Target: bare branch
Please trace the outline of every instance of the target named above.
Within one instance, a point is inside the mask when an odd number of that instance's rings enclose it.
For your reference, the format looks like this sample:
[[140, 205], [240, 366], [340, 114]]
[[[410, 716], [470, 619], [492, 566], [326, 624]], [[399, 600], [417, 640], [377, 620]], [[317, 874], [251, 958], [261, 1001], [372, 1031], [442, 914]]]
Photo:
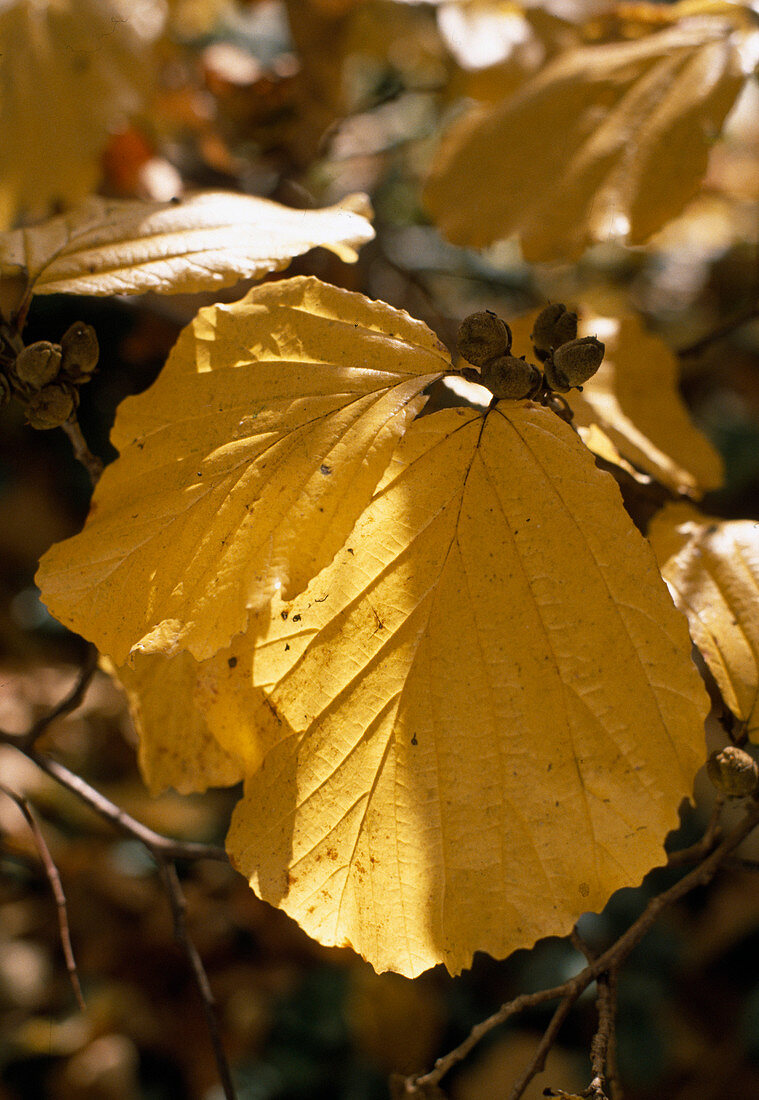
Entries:
[[437, 1060], [433, 1069], [425, 1074], [405, 1079], [405, 1091], [407, 1096], [423, 1096], [425, 1089], [436, 1085], [456, 1065], [463, 1060], [487, 1034], [515, 1014], [549, 1001], [571, 997], [575, 1000], [591, 983], [610, 971], [616, 972], [666, 908], [679, 900], [696, 887], [707, 884], [730, 855], [759, 823], [759, 801], [753, 798], [748, 800], [746, 814], [701, 862], [670, 888], [652, 899], [638, 918], [612, 945], [575, 976], [556, 987], [530, 994], [521, 995], [503, 1005], [489, 1017], [474, 1026], [464, 1041], [447, 1054]]
[[89, 476], [93, 487], [97, 485], [104, 468], [102, 460], [90, 451], [77, 420], [73, 419], [65, 422], [62, 427], [72, 444], [75, 459], [83, 465]]
[[41, 830], [27, 800], [0, 783], [0, 790], [16, 804], [29, 826], [56, 903], [60, 938], [66, 966], [77, 1003], [82, 1011], [87, 1011], [71, 942], [65, 894], [59, 873]]
[[678, 349], [677, 354], [682, 357], [694, 356], [698, 354], [711, 344], [716, 342], [755, 319], [759, 316], [759, 303], [754, 303], [746, 307], [732, 318], [690, 344]]
[[82, 702], [87, 689], [97, 668], [98, 660], [98, 653], [94, 646], [90, 646], [76, 682], [68, 695], [34, 723], [26, 734], [19, 738], [17, 746], [23, 749], [32, 747], [40, 736], [56, 719], [65, 715], [78, 708]]
[[201, 958], [188, 932], [186, 922], [186, 902], [173, 861], [160, 861], [159, 869], [171, 907], [175, 939], [188, 958], [201, 999], [205, 1014], [221, 1084], [226, 1100], [236, 1100], [236, 1094], [227, 1057], [223, 1045], [219, 1024], [216, 1002]]
[[667, 868], [673, 868], [685, 864], [697, 862], [712, 851], [722, 838], [721, 817], [725, 802], [725, 796], [718, 792], [716, 796], [709, 822], [701, 839], [690, 847], [669, 853], [667, 860]]
[[509, 1100], [520, 1100], [532, 1079], [545, 1068], [546, 1059], [558, 1035], [560, 1029], [580, 994], [580, 990], [569, 994], [562, 999], [540, 1041], [530, 1062], [520, 1078], [515, 1083], [509, 1096]]
[[[200, 843], [179, 841], [157, 833], [132, 817], [78, 775], [56, 760], [35, 750], [34, 744], [39, 735], [56, 718], [72, 710], [79, 705], [97, 664], [97, 655], [93, 647], [71, 692], [27, 731], [19, 735], [0, 731], [0, 742], [13, 746], [41, 769], [122, 832], [141, 842], [154, 858], [168, 895], [174, 922], [175, 938], [187, 956], [203, 1005], [220, 1080], [226, 1100], [236, 1100], [229, 1063], [223, 1047], [214, 998], [202, 960], [187, 931], [185, 917], [186, 904], [173, 860], [179, 859], [192, 860], [206, 858], [228, 862], [225, 849]], [[0, 785], [0, 789], [16, 802], [30, 825], [57, 902], [64, 955], [78, 1002], [85, 1008], [70, 942], [65, 899], [57, 870], [37, 824], [25, 800]]]
[[157, 860], [183, 859], [187, 860], [210, 859], [227, 862], [228, 858], [225, 850], [219, 847], [196, 842], [186, 842], [163, 836], [136, 820], [66, 766], [48, 756], [29, 750], [24, 754], [41, 769], [85, 802], [97, 813], [113, 824], [116, 828], [143, 843]]

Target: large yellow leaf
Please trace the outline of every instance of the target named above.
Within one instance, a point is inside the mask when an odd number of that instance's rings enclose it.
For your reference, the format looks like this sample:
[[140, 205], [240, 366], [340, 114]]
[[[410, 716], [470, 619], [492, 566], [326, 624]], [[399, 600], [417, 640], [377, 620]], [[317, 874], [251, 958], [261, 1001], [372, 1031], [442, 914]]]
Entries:
[[528, 402], [505, 402], [486, 414], [455, 408], [413, 422], [370, 505], [331, 564], [292, 603], [275, 603], [262, 635], [238, 639], [216, 659], [218, 692], [229, 691], [240, 674], [267, 696], [248, 722], [267, 750], [262, 766], [248, 777], [227, 838], [230, 856], [261, 896], [283, 908], [324, 944], [350, 944], [380, 970], [393, 969], [412, 976], [441, 961], [455, 972], [468, 965], [477, 949], [501, 957], [548, 934], [566, 934], [582, 911], [600, 908], [615, 889], [636, 883], [663, 856], [662, 842], [703, 758], [703, 722], [709, 703], [691, 659], [686, 622], [672, 606], [649, 546], [631, 525], [613, 479], [599, 470], [573, 431], [552, 412]]
[[22, 269], [34, 294], [62, 293], [96, 295], [193, 292], [232, 285], [244, 278], [258, 277], [286, 266], [293, 257], [317, 246], [326, 247], [346, 261], [356, 261], [356, 249], [374, 237], [369, 203], [364, 195], [350, 195], [335, 206], [319, 210], [295, 210], [265, 199], [228, 192], [206, 192], [177, 203], [152, 203], [91, 197], [78, 208], [33, 227], [12, 231], [0, 236], [0, 274], [14, 275]]
[[702, 515], [688, 504], [670, 504], [658, 514], [651, 525], [649, 536], [676, 605], [687, 615], [692, 637], [716, 681], [726, 705], [745, 726], [748, 737], [759, 743], [759, 525], [752, 521], [725, 521]]
[[424, 404], [423, 388], [451, 367], [448, 354], [428, 328], [402, 311], [303, 276], [254, 288], [240, 303], [203, 309], [181, 335], [158, 381], [144, 394], [126, 400], [119, 409], [112, 439], [121, 456], [105, 472], [95, 492], [91, 514], [82, 533], [52, 548], [42, 559], [38, 580], [45, 603], [59, 620], [89, 638], [119, 666], [135, 647], [144, 651], [187, 648], [199, 659], [211, 656], [247, 625], [248, 609], [264, 606], [275, 591], [294, 595], [334, 556], [373, 492], [405, 427]]
[[[609, 317], [582, 309], [578, 335], [596, 335], [605, 345], [604, 359], [598, 371], [583, 387], [582, 392], [574, 390], [565, 396], [574, 413], [573, 423], [590, 449], [613, 461], [625, 460], [676, 492], [697, 498], [723, 484], [723, 464], [719, 453], [693, 423], [678, 391], [679, 369], [677, 358], [659, 337], [646, 331], [637, 315], [625, 314]], [[538, 311], [510, 323], [518, 353], [530, 355], [529, 337]]]
[[634, 41], [582, 47], [562, 54], [496, 108], [464, 117], [449, 133], [434, 164], [425, 192], [427, 206], [444, 233], [455, 243], [479, 247], [518, 233], [527, 260], [576, 259], [590, 243], [609, 240], [639, 244], [678, 212], [694, 194], [705, 171], [708, 152], [744, 82], [740, 52], [747, 15], [736, 6], [734, 20], [719, 16], [696, 17]]
[[162, 29], [166, 11], [165, 0], [5, 0], [0, 10], [0, 229], [9, 226], [19, 212], [42, 217], [53, 204], [67, 204], [82, 198], [97, 185], [100, 177], [100, 155], [108, 139], [109, 128], [140, 107], [153, 85], [151, 45]]

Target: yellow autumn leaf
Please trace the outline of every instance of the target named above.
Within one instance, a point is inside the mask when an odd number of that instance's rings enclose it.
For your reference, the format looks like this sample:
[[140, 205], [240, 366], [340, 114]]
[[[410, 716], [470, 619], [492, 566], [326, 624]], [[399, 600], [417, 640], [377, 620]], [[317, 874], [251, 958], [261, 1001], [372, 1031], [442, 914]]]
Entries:
[[703, 515], [688, 504], [673, 503], [666, 506], [651, 523], [649, 537], [676, 605], [687, 615], [692, 637], [716, 682], [726, 705], [745, 726], [750, 740], [759, 741], [759, 524], [751, 520], [727, 521]]
[[166, 13], [165, 0], [5, 0], [0, 11], [0, 229], [10, 226], [20, 212], [36, 217], [44, 216], [52, 205], [75, 203], [96, 187], [101, 175], [100, 156], [109, 137], [108, 129], [139, 109], [153, 88], [152, 44], [162, 30]]
[[[696, 499], [723, 483], [723, 464], [719, 453], [692, 421], [678, 390], [679, 368], [677, 358], [661, 338], [647, 331], [636, 314], [623, 314], [611, 317], [580, 309], [579, 336], [595, 336], [605, 344], [604, 359], [598, 371], [583, 387], [582, 392], [574, 390], [564, 395], [574, 414], [573, 424], [590, 449], [605, 459], [635, 466], [676, 492]], [[529, 336], [538, 311], [509, 322], [519, 354], [530, 352]]]
[[266, 698], [249, 719], [250, 734], [264, 739], [264, 764], [246, 779], [244, 797], [235, 810], [227, 843], [232, 860], [262, 897], [285, 910], [322, 943], [353, 946], [379, 970], [391, 969], [412, 976], [441, 961], [453, 972], [470, 965], [477, 949], [501, 957], [545, 935], [566, 935], [581, 912], [602, 907], [614, 889], [635, 884], [663, 855], [662, 843], [703, 759], [703, 722], [709, 703], [692, 661], [686, 620], [674, 609], [649, 548], [624, 511], [617, 487], [562, 419], [531, 402], [501, 402], [485, 416], [472, 409], [445, 410], [413, 422], [375, 495], [334, 560], [292, 603], [274, 602], [268, 622], [215, 657], [217, 692], [232, 691], [240, 674]]
[[87, 524], [80, 534], [53, 547], [43, 558], [37, 578], [46, 604], [59, 620], [94, 641], [118, 666], [124, 663], [132, 650], [168, 652], [187, 647], [198, 660], [211, 656], [246, 626], [249, 609], [264, 606], [275, 592], [293, 596], [334, 556], [375, 489], [403, 431], [425, 402], [424, 387], [450, 369], [449, 355], [429, 329], [404, 312], [306, 276], [256, 287], [240, 302], [203, 309], [182, 333], [156, 383], [144, 394], [127, 399], [120, 407], [111, 439], [121, 455], [105, 472], [98, 485]]
[[495, 109], [474, 111], [451, 128], [433, 165], [425, 191], [426, 205], [444, 234], [455, 243], [479, 247], [518, 233], [526, 260], [577, 259], [588, 245], [605, 240], [638, 245], [681, 210], [697, 189], [706, 168], [708, 152], [745, 81], [740, 50], [748, 31], [748, 13], [737, 6], [731, 19], [721, 15], [694, 17], [634, 41], [586, 46], [564, 52]]
[[203, 713], [193, 702], [198, 665], [188, 652], [182, 651], [169, 658], [161, 654], [138, 655], [133, 666], [117, 668], [107, 660], [103, 662], [106, 670], [123, 686], [139, 740], [138, 759], [142, 775], [153, 796], [171, 787], [181, 794], [203, 791], [210, 787], [233, 785], [243, 778], [244, 772], [239, 761], [226, 752], [212, 734]]
[[29, 290], [35, 294], [63, 293], [97, 295], [194, 292], [232, 285], [244, 278], [259, 277], [286, 266], [293, 257], [317, 246], [327, 247], [345, 261], [356, 261], [357, 249], [375, 236], [368, 218], [373, 214], [366, 195], [350, 195], [334, 206], [319, 210], [296, 210], [268, 200], [230, 192], [204, 192], [174, 204], [106, 199], [94, 195], [76, 209], [30, 228], [20, 229], [0, 235], [0, 277], [25, 271]]

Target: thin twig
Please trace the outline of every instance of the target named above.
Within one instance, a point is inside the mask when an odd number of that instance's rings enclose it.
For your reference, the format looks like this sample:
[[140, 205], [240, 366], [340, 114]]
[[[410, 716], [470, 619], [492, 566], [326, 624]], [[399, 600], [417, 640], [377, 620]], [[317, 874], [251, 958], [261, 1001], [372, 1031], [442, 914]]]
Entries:
[[[40, 768], [121, 831], [141, 842], [153, 856], [165, 886], [173, 915], [175, 937], [187, 956], [204, 1007], [218, 1072], [226, 1100], [235, 1100], [236, 1095], [232, 1081], [231, 1070], [223, 1047], [213, 994], [200, 956], [187, 932], [185, 917], [186, 904], [174, 863], [176, 859], [192, 860], [206, 858], [229, 862], [225, 849], [195, 842], [184, 842], [163, 836], [133, 818], [78, 775], [56, 760], [35, 750], [34, 743], [40, 732], [56, 718], [79, 705], [96, 665], [97, 657], [93, 650], [89, 655], [75, 686], [67, 696], [23, 734], [13, 734], [0, 730], [0, 742], [15, 747]], [[32, 828], [58, 907], [61, 936], [67, 966], [80, 1006], [84, 1005], [70, 943], [64, 896], [59, 876], [43, 838], [29, 809], [20, 797], [5, 791], [17, 804]]]
[[759, 860], [744, 858], [733, 857], [725, 861], [725, 866], [732, 870], [747, 871], [754, 872], [759, 871]]
[[618, 1000], [617, 989], [617, 968], [611, 968], [605, 976], [608, 989], [608, 1010], [612, 1024], [607, 1043], [605, 1056], [606, 1074], [606, 1085], [610, 1100], [623, 1100], [622, 1088], [619, 1076], [617, 1057], [616, 1021]]
[[687, 848], [669, 853], [667, 860], [667, 867], [671, 868], [698, 861], [713, 850], [722, 838], [721, 817], [725, 802], [725, 796], [717, 792], [709, 821], [701, 839]]
[[724, 837], [717, 847], [696, 866], [671, 887], [651, 900], [636, 921], [618, 938], [616, 942], [580, 972], [560, 985], [530, 994], [523, 994], [504, 1004], [492, 1015], [474, 1026], [468, 1036], [454, 1049], [437, 1060], [433, 1069], [426, 1074], [405, 1078], [406, 1095], [422, 1095], [425, 1087], [434, 1086], [456, 1065], [462, 1061], [490, 1031], [518, 1013], [546, 1002], [580, 994], [594, 981], [611, 968], [617, 970], [649, 930], [664, 910], [696, 887], [708, 883], [721, 865], [759, 823], [759, 802], [752, 799], [748, 804], [745, 816]]
[[216, 1003], [203, 962], [187, 930], [186, 915], [186, 900], [179, 881], [174, 863], [170, 861], [160, 861], [159, 870], [166, 889], [172, 913], [175, 940], [185, 953], [190, 963], [194, 978], [201, 997], [221, 1084], [226, 1100], [236, 1100], [236, 1094], [227, 1057], [223, 1045], [219, 1023]]
[[546, 1059], [565, 1020], [580, 994], [579, 990], [568, 994], [562, 999], [555, 1012], [538, 1045], [530, 1062], [519, 1079], [515, 1083], [509, 1096], [509, 1100], [520, 1100], [525, 1090], [534, 1077], [545, 1068]]
[[75, 773], [59, 762], [46, 755], [29, 750], [24, 754], [41, 769], [87, 804], [97, 813], [109, 821], [118, 829], [143, 843], [156, 859], [183, 859], [187, 860], [206, 859], [229, 862], [224, 848], [197, 842], [182, 841], [159, 834], [132, 817]]
[[93, 486], [96, 486], [103, 471], [104, 466], [102, 460], [90, 451], [77, 420], [73, 419], [65, 422], [62, 427], [72, 444], [75, 459], [81, 463], [87, 471]]
[[[23, 750], [32, 747], [40, 736], [56, 719], [69, 713], [78, 708], [81, 703], [98, 665], [98, 653], [94, 646], [90, 646], [75, 683], [69, 694], [37, 720], [24, 735], [19, 736], [15, 746]], [[2, 735], [6, 740], [13, 735]]]
[[586, 1091], [588, 1096], [595, 1100], [609, 1100], [606, 1092], [608, 1052], [615, 1030], [615, 1006], [610, 993], [612, 969], [608, 972], [598, 976], [597, 983], [597, 992], [596, 1005], [598, 1016], [598, 1026], [591, 1042], [591, 1070], [593, 1077]]
[[759, 317], [759, 303], [755, 303], [746, 307], [732, 318], [697, 340], [679, 349], [676, 353], [682, 357], [692, 356], [698, 354], [712, 343], [716, 342], [753, 320]]
[[86, 1012], [86, 1007], [71, 942], [65, 894], [62, 884], [61, 878], [43, 834], [27, 800], [0, 783], [0, 790], [16, 804], [24, 817], [32, 833], [38, 853], [50, 885], [56, 905], [60, 939], [66, 965], [73, 991], [80, 1009]]
[[[616, 1080], [616, 969], [611, 966], [606, 973], [598, 976], [596, 1004], [598, 1019], [598, 1025], [591, 1044], [591, 1069], [593, 1078], [584, 1094], [593, 1100], [608, 1100], [615, 1095], [612, 1086], [612, 1080]], [[597, 953], [583, 940], [575, 925], [570, 935], [570, 942], [591, 964], [597, 957]], [[616, 1093], [616, 1100], [621, 1100], [621, 1093]]]

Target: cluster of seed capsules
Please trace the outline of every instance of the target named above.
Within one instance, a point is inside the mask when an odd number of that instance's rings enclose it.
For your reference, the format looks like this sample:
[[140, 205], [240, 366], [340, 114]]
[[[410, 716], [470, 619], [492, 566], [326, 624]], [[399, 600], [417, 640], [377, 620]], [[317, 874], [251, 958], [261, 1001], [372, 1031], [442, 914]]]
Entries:
[[43, 340], [26, 346], [0, 370], [0, 406], [15, 396], [24, 406], [27, 422], [34, 428], [44, 430], [61, 426], [73, 417], [79, 402], [79, 387], [90, 380], [99, 359], [99, 347], [95, 331], [90, 325], [77, 321], [70, 326], [58, 344]]
[[557, 302], [544, 308], [536, 319], [530, 338], [541, 367], [511, 354], [512, 334], [507, 324], [491, 311], [476, 312], [465, 318], [458, 329], [458, 344], [461, 355], [480, 370], [465, 367], [461, 372], [464, 377], [486, 387], [498, 399], [525, 399], [552, 392], [565, 393], [574, 388], [579, 388], [596, 373], [603, 359], [605, 346], [594, 336], [577, 338], [578, 316]]

